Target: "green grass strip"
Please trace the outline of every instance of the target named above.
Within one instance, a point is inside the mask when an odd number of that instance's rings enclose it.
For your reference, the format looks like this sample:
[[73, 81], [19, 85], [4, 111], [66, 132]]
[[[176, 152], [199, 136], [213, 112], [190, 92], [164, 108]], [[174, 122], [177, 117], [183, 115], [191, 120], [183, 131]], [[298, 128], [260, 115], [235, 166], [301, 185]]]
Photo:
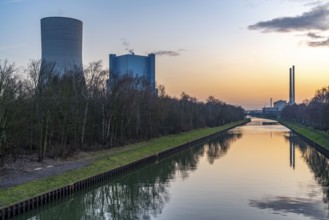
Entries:
[[311, 127], [307, 127], [302, 125], [298, 123], [290, 122], [282, 120], [279, 120], [280, 123], [299, 134], [300, 134], [310, 140], [324, 148], [328, 150], [329, 150], [329, 134], [324, 131], [322, 131], [315, 129]]
[[104, 154], [87, 166], [73, 170], [60, 174], [42, 179], [37, 180], [4, 189], [0, 189], [0, 208], [8, 206], [42, 194], [47, 192], [79, 181], [96, 175], [119, 167], [155, 154], [178, 146], [191, 141], [196, 140], [209, 135], [226, 130], [245, 123], [249, 121], [249, 118], [241, 121], [228, 124], [219, 127], [198, 129], [174, 135], [165, 136], [158, 138], [152, 139], [148, 141], [135, 144], [125, 147], [125, 150]]

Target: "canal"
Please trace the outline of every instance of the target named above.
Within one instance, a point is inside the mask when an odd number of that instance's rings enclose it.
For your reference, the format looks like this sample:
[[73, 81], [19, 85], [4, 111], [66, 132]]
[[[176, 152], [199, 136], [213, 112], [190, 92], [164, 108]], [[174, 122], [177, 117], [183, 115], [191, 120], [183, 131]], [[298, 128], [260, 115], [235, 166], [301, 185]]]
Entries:
[[141, 167], [114, 179], [50, 204], [17, 217], [16, 219], [117, 219], [123, 220], [128, 219], [186, 220], [213, 219], [268, 219], [328, 219], [329, 173], [328, 159], [290, 132], [290, 130], [273, 121], [253, 118], [251, 122], [246, 125], [236, 128], [206, 143], [185, 150], [165, 159]]

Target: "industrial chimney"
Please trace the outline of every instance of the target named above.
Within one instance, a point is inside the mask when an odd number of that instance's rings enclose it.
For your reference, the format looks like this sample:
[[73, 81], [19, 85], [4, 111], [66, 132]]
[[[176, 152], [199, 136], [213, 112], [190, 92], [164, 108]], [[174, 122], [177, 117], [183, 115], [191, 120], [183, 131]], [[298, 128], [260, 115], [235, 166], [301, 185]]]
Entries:
[[294, 64], [289, 70], [289, 105], [294, 105], [295, 103], [295, 69]]

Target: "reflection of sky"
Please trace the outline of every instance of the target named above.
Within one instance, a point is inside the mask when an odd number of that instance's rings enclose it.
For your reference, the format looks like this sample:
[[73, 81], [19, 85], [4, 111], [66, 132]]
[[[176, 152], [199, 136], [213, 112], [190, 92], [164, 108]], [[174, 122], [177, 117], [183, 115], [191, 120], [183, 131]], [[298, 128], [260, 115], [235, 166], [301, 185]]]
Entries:
[[[156, 219], [273, 219], [324, 219], [327, 214], [328, 205], [322, 202], [323, 196], [322, 187], [314, 180], [314, 176], [302, 156], [300, 150], [296, 149], [295, 161], [296, 165], [295, 170], [290, 167], [289, 143], [285, 138], [289, 130], [279, 125], [253, 126], [246, 126], [235, 128], [232, 132], [243, 132], [242, 138], [232, 143], [227, 154], [212, 165], [207, 162], [206, 158], [202, 158], [197, 170], [186, 180], [173, 182], [171, 188], [171, 201], [164, 209], [163, 214]], [[190, 213], [186, 211], [194, 210]]]
[[238, 128], [233, 130], [233, 132], [254, 133], [266, 133], [270, 132], [271, 134], [275, 134], [282, 135], [282, 132], [288, 132], [291, 130], [281, 125], [277, 122], [277, 121], [269, 119], [264, 119], [251, 117], [252, 121], [247, 124], [247, 125], [242, 127], [238, 127]]
[[324, 209], [326, 209], [325, 205], [324, 205], [322, 200], [315, 200], [306, 198], [290, 197], [281, 196], [281, 197], [270, 198], [266, 198], [259, 200], [250, 200], [250, 205], [257, 208], [262, 209], [270, 209], [279, 214], [285, 217], [289, 213], [295, 213], [306, 217], [310, 217], [313, 219], [327, 219], [328, 216], [325, 214]]

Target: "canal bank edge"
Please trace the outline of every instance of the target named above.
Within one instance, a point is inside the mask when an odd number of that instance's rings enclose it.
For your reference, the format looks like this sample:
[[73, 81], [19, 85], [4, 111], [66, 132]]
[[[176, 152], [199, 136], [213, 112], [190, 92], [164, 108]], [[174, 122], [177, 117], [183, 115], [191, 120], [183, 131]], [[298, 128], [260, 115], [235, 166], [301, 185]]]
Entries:
[[298, 135], [306, 142], [309, 144], [328, 158], [329, 158], [329, 134], [323, 131], [317, 130], [313, 128], [304, 126], [300, 124], [292, 122], [290, 122], [282, 120], [278, 120], [278, 122], [291, 130]]
[[15, 186], [5, 189], [0, 189], [0, 220], [6, 219], [40, 206], [44, 204], [83, 189], [120, 174], [137, 166], [149, 162], [154, 161], [172, 154], [185, 148], [201, 143], [233, 128], [248, 123], [251, 119], [246, 119], [241, 121], [228, 124], [219, 127], [200, 129], [176, 135], [172, 135], [159, 138], [138, 144], [132, 149], [104, 156], [85, 167], [70, 171], [54, 176], [39, 180], [32, 181], [21, 185]]

